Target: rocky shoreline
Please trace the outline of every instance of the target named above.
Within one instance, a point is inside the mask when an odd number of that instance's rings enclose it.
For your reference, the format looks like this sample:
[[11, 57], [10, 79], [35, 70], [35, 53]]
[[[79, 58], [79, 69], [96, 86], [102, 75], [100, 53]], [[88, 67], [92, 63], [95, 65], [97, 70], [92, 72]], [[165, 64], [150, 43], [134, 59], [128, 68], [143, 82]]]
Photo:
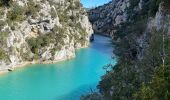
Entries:
[[[44, 61], [38, 60], [30, 61], [26, 61], [11, 67], [11, 68], [4, 69], [0, 69], [0, 75], [2, 75], [7, 74], [7, 73], [15, 70], [19, 68], [28, 67], [28, 65], [41, 64], [54, 64], [59, 62], [68, 60], [72, 59], [76, 57], [77, 56], [73, 55], [66, 58], [60, 59], [59, 59], [55, 61], [49, 60]], [[83, 46], [85, 47], [81, 47], [75, 50], [80, 50], [81, 49], [89, 47], [87, 46]]]
[[[89, 44], [90, 37], [93, 32], [91, 24], [89, 21], [86, 10], [84, 9], [79, 0], [70, 0], [72, 1], [64, 0], [60, 1], [56, 0], [44, 0], [14, 0], [10, 2], [9, 1], [5, 2], [10, 6], [8, 7], [4, 4], [0, 10], [4, 14], [0, 16], [0, 30], [0, 44], [1, 48], [0, 49], [0, 68], [1, 72], [7, 70], [12, 71], [16, 67], [21, 65], [28, 61], [28, 63], [42, 62], [49, 63], [57, 62], [61, 60], [69, 59], [71, 57], [75, 56], [75, 50], [84, 47], [88, 46]], [[15, 13], [19, 13], [16, 17]], [[35, 61], [38, 59], [39, 61]]]

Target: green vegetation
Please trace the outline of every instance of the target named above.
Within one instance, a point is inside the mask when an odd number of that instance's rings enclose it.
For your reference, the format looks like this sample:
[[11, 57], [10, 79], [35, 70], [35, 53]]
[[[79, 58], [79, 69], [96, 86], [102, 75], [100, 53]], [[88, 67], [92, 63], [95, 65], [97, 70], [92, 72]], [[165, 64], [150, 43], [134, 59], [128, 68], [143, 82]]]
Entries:
[[56, 18], [57, 16], [57, 14], [54, 8], [51, 8], [51, 12], [50, 13], [52, 18]]
[[56, 49], [60, 50], [61, 48], [60, 44], [61, 45], [64, 45], [64, 41], [63, 38], [65, 38], [66, 34], [65, 36], [64, 31], [63, 29], [56, 26], [57, 27], [53, 28], [52, 32], [48, 33], [45, 35], [40, 36], [36, 38], [29, 38], [27, 39], [27, 43], [28, 43], [31, 49], [31, 50], [33, 53], [38, 55], [39, 50], [42, 48], [47, 46], [51, 43], [55, 44], [56, 48]]
[[154, 17], [155, 16], [157, 11], [158, 11], [159, 5], [161, 1], [162, 0], [151, 0], [149, 13], [151, 17], [152, 15]]
[[3, 60], [7, 58], [6, 52], [2, 49], [0, 49], [0, 60]]
[[36, 3], [32, 0], [29, 0], [28, 4], [27, 2], [26, 14], [28, 15], [32, 15], [33, 18], [35, 18], [37, 14], [38, 11], [39, 13], [40, 9], [40, 5], [38, 4], [34, 4]]
[[129, 0], [130, 4], [130, 8], [134, 8], [137, 4], [138, 6], [138, 3], [141, 1], [139, 0]]
[[[142, 83], [147, 85], [150, 81], [152, 79], [152, 75], [155, 73], [155, 69], [159, 69], [159, 70], [163, 67], [158, 67], [163, 65], [162, 58], [163, 56], [161, 55], [163, 43], [162, 39], [163, 37], [160, 32], [157, 32], [153, 30], [153, 33], [149, 34], [148, 32], [148, 37], [150, 34], [152, 38], [149, 38], [149, 46], [143, 55], [143, 59], [141, 60], [137, 60], [137, 53], [143, 51], [140, 51], [140, 47], [136, 41], [136, 36], [133, 34], [128, 34], [126, 38], [122, 39], [117, 49], [118, 49], [117, 55], [119, 56], [119, 60], [117, 64], [113, 69], [113, 70], [104, 76], [103, 76], [102, 80], [99, 85], [100, 90], [108, 100], [123, 100], [127, 99], [127, 100], [135, 98], [133, 94], [139, 95], [141, 94], [141, 100], [149, 100], [151, 99], [143, 99], [142, 97], [144, 94], [138, 93], [140, 94], [136, 94], [142, 85]], [[166, 66], [170, 65], [170, 38], [166, 37], [164, 42], [165, 52], [166, 57], [165, 58], [165, 66]], [[139, 92], [143, 92], [145, 90], [147, 91], [145, 96], [147, 95], [149, 96], [148, 92], [147, 88], [141, 88], [143, 89]], [[165, 88], [160, 85], [162, 84], [156, 84], [161, 87], [160, 88], [162, 87], [163, 91], [167, 91], [168, 86]], [[160, 95], [156, 94], [155, 95], [161, 96], [167, 94], [163, 94], [166, 92], [162, 92], [162, 95], [160, 92]], [[112, 97], [110, 94], [111, 88], [112, 88], [114, 92], [113, 91]], [[166, 96], [162, 97], [163, 98]], [[136, 99], [139, 100], [140, 100], [140, 99]]]
[[[87, 33], [85, 31], [81, 26], [79, 22], [80, 17], [79, 15], [82, 10], [81, 8], [82, 6], [79, 1], [75, 0], [70, 0], [66, 2], [68, 4], [57, 4], [52, 0], [42, 0], [38, 1], [32, 0], [28, 0], [28, 2], [25, 2], [25, 5], [19, 5], [21, 4], [17, 2], [19, 1], [11, 0], [0, 0], [0, 18], [3, 18], [5, 14], [6, 16], [7, 17], [1, 20], [0, 21], [0, 31], [1, 29], [0, 36], [0, 45], [6, 47], [6, 40], [9, 32], [5, 31], [6, 30], [2, 31], [3, 30], [5, 25], [9, 26], [9, 29], [13, 31], [21, 27], [17, 25], [20, 25], [24, 20], [28, 20], [30, 17], [34, 19], [37, 15], [44, 16], [42, 12], [40, 14], [41, 7], [40, 3], [42, 3], [49, 2], [51, 6], [51, 10], [50, 13], [52, 18], [56, 18], [58, 13], [60, 22], [63, 26], [61, 27], [56, 26], [47, 33], [40, 34], [38, 35], [41, 35], [36, 38], [27, 38], [26, 41], [27, 42], [29, 46], [28, 48], [28, 52], [18, 49], [17, 50], [25, 61], [26, 60], [38, 59], [41, 52], [42, 53], [50, 44], [54, 44], [54, 48], [50, 49], [53, 56], [58, 49], [59, 51], [64, 44], [64, 40], [68, 35], [69, 37], [70, 43], [75, 37], [75, 42], [82, 43], [80, 44], [84, 45], [86, 38]], [[15, 43], [20, 40], [15, 39], [14, 41]], [[30, 57], [32, 56], [31, 51], [34, 55], [34, 58]], [[70, 34], [66, 34], [66, 30], [68, 33], [70, 30]], [[78, 34], [73, 34], [73, 33], [77, 33]], [[81, 36], [78, 35], [80, 34]]]
[[37, 37], [39, 38], [35, 38], [31, 37], [33, 38], [29, 38], [27, 39], [27, 43], [28, 43], [30, 47], [32, 52], [36, 54], [38, 54], [38, 49], [39, 49], [48, 45], [49, 45], [50, 42], [52, 42], [52, 39], [50, 35], [45, 35], [41, 36]]
[[75, 7], [79, 8], [82, 7], [82, 4], [78, 1], [73, 2], [75, 3]]
[[3, 6], [9, 6], [9, 4], [10, 0], [0, 0], [0, 7]]
[[60, 22], [68, 22], [69, 18], [70, 20], [69, 16], [68, 16], [66, 11], [62, 12], [64, 13], [60, 13], [59, 16], [58, 14]]
[[[106, 100], [163, 100], [170, 100], [169, 79], [170, 73], [169, 69], [170, 61], [170, 38], [167, 34], [166, 29], [158, 31], [153, 28], [151, 32], [147, 32], [146, 30], [148, 18], [152, 15], [155, 16], [159, 6], [160, 2], [159, 0], [150, 0], [150, 2], [147, 1], [144, 9], [140, 12], [133, 12], [132, 13], [133, 9], [126, 9], [131, 11], [128, 12], [130, 21], [122, 24], [116, 27], [117, 31], [114, 35], [114, 40], [120, 40], [116, 44], [117, 46], [115, 52], [118, 57], [118, 61], [116, 66], [107, 66], [113, 70], [107, 72], [107, 74], [103, 76], [101, 81], [99, 83], [98, 88], [100, 89], [100, 93], [104, 96]], [[164, 7], [166, 7], [166, 12], [169, 9], [167, 5], [169, 5], [168, 1], [164, 1]], [[133, 1], [134, 4], [138, 2], [138, 0]], [[150, 6], [153, 2], [154, 6]], [[142, 42], [139, 42], [139, 39], [142, 40]]]
[[0, 20], [0, 30], [2, 30], [6, 24], [3, 20]]
[[142, 85], [141, 89], [133, 96], [135, 96], [137, 100], [169, 100], [170, 98], [170, 87], [169, 89], [170, 81], [170, 66], [161, 66], [160, 68], [159, 66], [155, 73], [152, 79], [147, 85], [143, 84]]
[[20, 52], [20, 56], [21, 55], [23, 60], [28, 61], [32, 61], [33, 59], [31, 56], [31, 52], [28, 50], [27, 52], [23, 52], [22, 48], [20, 51], [17, 52]]
[[28, 2], [26, 7], [23, 7], [14, 2], [10, 3], [11, 10], [9, 12], [8, 10], [7, 17], [7, 22], [10, 24], [15, 21], [18, 22], [23, 21], [25, 18], [27, 14], [27, 16], [31, 15], [33, 18], [36, 17], [38, 11], [39, 13], [40, 7], [40, 5], [34, 3], [33, 0], [29, 0], [29, 2]]
[[86, 32], [82, 27], [80, 23], [77, 23], [75, 26], [76, 30], [78, 30], [78, 31], [81, 36], [81, 38], [79, 38], [75, 36], [76, 41], [80, 43], [81, 45], [85, 45], [87, 34]]
[[4, 9], [5, 8], [0, 8], [0, 18], [3, 18], [4, 14], [5, 14]]
[[1, 46], [5, 44], [6, 43], [6, 39], [9, 34], [9, 33], [5, 31], [1, 31], [3, 32], [0, 32], [0, 42]]
[[7, 17], [9, 21], [22, 21], [24, 18], [24, 8], [15, 3], [12, 5], [12, 9], [7, 13]]

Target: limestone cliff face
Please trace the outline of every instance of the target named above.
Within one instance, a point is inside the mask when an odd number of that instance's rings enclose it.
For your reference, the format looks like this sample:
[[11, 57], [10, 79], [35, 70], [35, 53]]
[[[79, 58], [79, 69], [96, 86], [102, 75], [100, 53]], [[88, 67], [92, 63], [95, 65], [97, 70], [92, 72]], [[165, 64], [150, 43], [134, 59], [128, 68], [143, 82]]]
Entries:
[[[105, 75], [103, 76], [101, 81], [100, 81], [98, 86], [101, 94], [96, 95], [94, 98], [101, 98], [98, 100], [103, 100], [103, 98], [107, 100], [127, 100], [131, 99], [138, 100], [135, 96], [137, 92], [141, 87], [142, 83], [146, 84], [150, 82], [154, 73], [157, 68], [163, 64], [162, 58], [165, 57], [166, 61], [165, 60], [165, 64], [169, 65], [170, 53], [168, 48], [170, 47], [169, 43], [170, 37], [169, 39], [170, 33], [170, 1], [168, 0], [112, 0], [111, 2], [105, 5], [92, 9], [88, 12], [90, 21], [91, 21], [95, 33], [100, 33], [108, 35], [112, 37], [114, 42], [117, 46], [115, 52], [118, 57], [118, 61], [116, 66], [107, 66], [114, 69], [110, 71]], [[93, 99], [94, 96], [86, 96], [88, 97]]]
[[[137, 14], [141, 15], [143, 14], [145, 10], [149, 10], [149, 6], [148, 8], [149, 3], [151, 3], [151, 0], [112, 0], [111, 2], [102, 6], [97, 7], [88, 11], [89, 19], [91, 22], [95, 33], [100, 33], [112, 36], [113, 37], [114, 37], [114, 33], [117, 32], [117, 31], [122, 24], [127, 23], [134, 20]], [[153, 28], [151, 27], [153, 26], [157, 27], [157, 30], [162, 29], [160, 28], [164, 25], [163, 20], [170, 18], [166, 15], [166, 11], [167, 12], [163, 6], [163, 2], [162, 2], [159, 7], [159, 11], [157, 12], [155, 17], [154, 18], [150, 18], [148, 24], [151, 25], [147, 27], [149, 28]]]
[[13, 67], [27, 61], [33, 62], [33, 61], [37, 60], [41, 62], [47, 61], [51, 61], [53, 62], [61, 60], [68, 59], [75, 56], [75, 50], [83, 47], [87, 47], [89, 44], [89, 38], [93, 32], [92, 27], [88, 19], [86, 11], [82, 7], [79, 0], [7, 0], [9, 1], [0, 2], [0, 27], [1, 41], [0, 46], [1, 44], [0, 57], [0, 69], [5, 70]]
[[[89, 19], [91, 22], [95, 33], [98, 33], [111, 36], [112, 37], [114, 41], [119, 42], [120, 40], [124, 38], [128, 38], [129, 32], [130, 34], [134, 34], [138, 33], [135, 31], [140, 31], [141, 34], [137, 36], [133, 36], [138, 46], [137, 47], [138, 59], [142, 59], [142, 56], [144, 52], [144, 49], [148, 47], [149, 38], [151, 38], [151, 34], [148, 34], [152, 32], [155, 27], [157, 31], [161, 31], [162, 30], [167, 31], [166, 34], [169, 35], [170, 31], [169, 12], [168, 7], [165, 7], [167, 3], [161, 2], [158, 6], [158, 10], [153, 18], [147, 14], [151, 12], [149, 10], [152, 8], [150, 7], [155, 0], [112, 0], [111, 2], [102, 6], [97, 7], [88, 11]], [[138, 18], [142, 17], [140, 16], [143, 16], [142, 20]], [[137, 27], [137, 24], [141, 24], [139, 25]], [[155, 9], [157, 8], [153, 8], [151, 9]]]
[[147, 24], [148, 24], [147, 29], [148, 27], [148, 31], [150, 31], [154, 28], [156, 28], [157, 31], [161, 31], [162, 30], [167, 31], [165, 33], [168, 35], [170, 35], [170, 21], [169, 23], [170, 15], [169, 11], [170, 13], [170, 11], [168, 7], [167, 8], [166, 3], [162, 2], [159, 4], [159, 6], [158, 10], [154, 18], [150, 18]]
[[120, 24], [131, 20], [131, 19], [134, 15], [136, 11], [137, 12], [141, 10], [143, 5], [142, 4], [142, 0], [138, 0], [137, 2], [133, 2], [133, 0], [112, 0], [111, 2], [102, 6], [96, 8], [89, 11], [89, 18], [93, 25], [93, 28], [96, 33], [101, 33], [109, 35], [112, 35], [116, 30], [115, 26], [116, 27], [120, 25]]

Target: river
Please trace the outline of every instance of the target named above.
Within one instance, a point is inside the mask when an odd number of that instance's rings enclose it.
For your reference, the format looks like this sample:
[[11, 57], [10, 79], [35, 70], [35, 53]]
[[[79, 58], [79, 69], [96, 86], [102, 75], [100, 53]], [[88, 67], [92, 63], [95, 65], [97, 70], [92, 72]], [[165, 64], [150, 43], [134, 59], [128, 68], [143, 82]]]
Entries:
[[116, 61], [112, 59], [111, 60], [112, 51], [114, 46], [112, 45], [111, 40], [110, 38], [101, 36], [99, 35], [95, 35], [95, 41], [91, 43], [90, 47], [82, 49], [76, 51], [76, 58], [69, 60], [63, 61], [56, 64], [49, 64], [43, 65], [41, 64], [29, 65], [29, 67], [20, 68], [12, 72], [0, 76], [0, 100], [79, 100], [80, 96], [84, 94], [88, 93], [92, 90], [90, 89], [97, 91], [96, 87], [101, 78], [101, 76], [105, 74], [105, 70], [103, 70], [103, 66], [109, 63], [115, 63]]

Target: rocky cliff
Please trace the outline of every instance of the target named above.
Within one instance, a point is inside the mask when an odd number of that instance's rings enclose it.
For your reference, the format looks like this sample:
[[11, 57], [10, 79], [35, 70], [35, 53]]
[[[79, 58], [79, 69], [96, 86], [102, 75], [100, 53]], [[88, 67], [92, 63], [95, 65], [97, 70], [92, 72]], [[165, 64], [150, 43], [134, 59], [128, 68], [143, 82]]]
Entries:
[[[84, 98], [88, 100], [93, 100], [97, 98], [99, 100], [105, 100], [103, 99], [110, 100], [144, 100], [156, 98], [160, 99], [158, 93], [156, 94], [155, 90], [151, 90], [155, 87], [152, 87], [150, 91], [147, 91], [148, 88], [143, 89], [142, 86], [146, 85], [147, 86], [151, 81], [156, 70], [161, 68], [163, 68], [159, 66], [168, 66], [170, 63], [170, 36], [169, 38], [170, 32], [170, 0], [112, 0], [111, 2], [105, 5], [93, 9], [88, 12], [90, 21], [92, 22], [93, 28], [95, 33], [99, 33], [108, 35], [112, 37], [114, 42], [117, 46], [114, 52], [117, 56], [118, 61], [115, 67], [109, 64], [108, 68], [113, 69], [109, 71], [108, 70], [106, 75], [103, 76], [98, 86], [100, 93], [96, 93], [93, 95], [91, 95]], [[161, 91], [162, 99], [168, 98], [167, 89]], [[145, 90], [147, 95], [143, 95]], [[165, 88], [168, 86], [164, 84]], [[154, 93], [150, 95], [149, 93]], [[155, 81], [158, 82], [158, 80]]]
[[5, 70], [10, 69], [16, 66], [28, 61], [33, 63], [37, 61], [41, 63], [51, 61], [49, 62], [54, 62], [62, 60], [71, 58], [75, 56], [75, 50], [81, 48], [89, 46], [89, 38], [93, 32], [91, 25], [89, 22], [86, 11], [83, 8], [79, 0], [0, 0], [0, 47], [1, 45], [0, 52], [0, 70]]

